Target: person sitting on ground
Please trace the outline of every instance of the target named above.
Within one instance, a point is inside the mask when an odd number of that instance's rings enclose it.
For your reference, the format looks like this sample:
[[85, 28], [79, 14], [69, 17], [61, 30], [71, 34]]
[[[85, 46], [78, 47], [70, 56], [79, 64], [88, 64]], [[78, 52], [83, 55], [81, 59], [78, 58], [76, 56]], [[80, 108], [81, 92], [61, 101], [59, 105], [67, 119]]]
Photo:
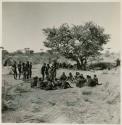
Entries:
[[63, 72], [60, 78], [61, 82], [61, 88], [63, 89], [72, 88], [68, 82], [67, 81], [67, 77], [65, 73], [66, 72]]
[[61, 88], [63, 89], [72, 88], [74, 87], [70, 87], [72, 86], [68, 83], [70, 82], [65, 81], [63, 82], [62, 83], [62, 87]]
[[48, 80], [45, 79], [44, 81], [42, 77], [41, 85], [40, 83], [40, 88], [45, 90], [48, 84]]
[[90, 77], [92, 76], [87, 75], [87, 85], [91, 87], [92, 87], [96, 86], [96, 82], [94, 82], [94, 80]]
[[48, 82], [43, 80], [43, 78], [42, 78], [38, 81], [40, 81], [40, 87], [41, 89], [45, 89], [48, 83]]
[[61, 81], [63, 81], [67, 80], [67, 76], [66, 76], [65, 72], [63, 72], [60, 78]]
[[31, 85], [32, 89], [34, 87], [37, 87], [38, 77], [37, 76], [33, 78]]
[[73, 81], [74, 79], [74, 78], [71, 72], [70, 71], [68, 78], [68, 80]]
[[86, 80], [83, 75], [82, 73], [79, 77], [78, 82], [77, 80], [76, 86], [80, 88], [84, 86], [86, 81]]
[[78, 85], [79, 84], [79, 80], [80, 76], [79, 78], [80, 74], [81, 73], [77, 72], [76, 73], [74, 77], [73, 83], [75, 83], [78, 88], [77, 84]]
[[53, 90], [54, 89], [54, 85], [52, 81], [48, 81], [48, 83], [45, 89], [46, 90]]
[[62, 82], [60, 81], [61, 80], [56, 78], [54, 81], [54, 84], [56, 89], [60, 89], [62, 85]]
[[37, 84], [37, 88], [41, 88], [40, 87], [43, 81], [41, 77], [39, 78], [38, 79]]
[[97, 85], [101, 85], [103, 84], [99, 84], [98, 79], [96, 75], [95, 74], [93, 80], [96, 84]]
[[80, 73], [78, 72], [76, 72], [75, 79], [78, 79], [80, 75]]

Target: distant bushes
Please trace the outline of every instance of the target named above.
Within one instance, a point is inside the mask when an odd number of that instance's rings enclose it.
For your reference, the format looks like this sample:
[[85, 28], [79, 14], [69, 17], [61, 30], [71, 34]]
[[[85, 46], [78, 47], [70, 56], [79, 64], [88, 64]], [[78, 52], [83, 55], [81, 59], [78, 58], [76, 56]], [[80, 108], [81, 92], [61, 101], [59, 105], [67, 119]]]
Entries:
[[89, 69], [102, 70], [106, 69], [110, 69], [116, 66], [115, 65], [114, 63], [104, 62], [100, 62], [98, 63], [90, 64], [88, 67]]

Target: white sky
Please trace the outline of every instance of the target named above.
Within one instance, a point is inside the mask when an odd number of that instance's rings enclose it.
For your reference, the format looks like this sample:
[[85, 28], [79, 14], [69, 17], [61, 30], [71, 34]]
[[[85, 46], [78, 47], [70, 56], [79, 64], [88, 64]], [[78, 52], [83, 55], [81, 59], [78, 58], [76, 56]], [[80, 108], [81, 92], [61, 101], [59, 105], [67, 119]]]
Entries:
[[111, 39], [109, 43], [104, 47], [109, 48], [111, 48], [111, 50], [116, 52], [120, 51], [120, 7], [119, 3], [36, 3], [18, 2], [10, 3], [4, 2], [2, 6], [2, 39], [3, 41], [2, 46], [9, 51], [14, 51], [18, 49], [24, 49], [25, 47], [29, 47], [29, 48], [34, 50], [35, 51], [40, 51], [40, 49], [45, 49], [44, 44], [43, 46], [44, 37], [45, 39], [43, 32], [42, 34], [42, 29], [45, 28], [49, 27], [58, 26], [62, 24], [63, 23], [74, 24], [78, 25], [83, 24], [88, 21], [92, 21], [105, 28], [106, 33], [108, 33], [111, 35]]

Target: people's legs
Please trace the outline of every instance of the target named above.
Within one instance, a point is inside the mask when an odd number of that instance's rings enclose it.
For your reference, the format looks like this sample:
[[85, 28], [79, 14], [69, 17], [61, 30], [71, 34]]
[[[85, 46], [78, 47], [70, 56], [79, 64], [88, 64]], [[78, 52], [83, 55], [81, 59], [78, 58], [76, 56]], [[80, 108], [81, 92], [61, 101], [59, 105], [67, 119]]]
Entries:
[[30, 77], [30, 71], [28, 71], [27, 74], [27, 79], [31, 78]]
[[28, 71], [26, 71], [26, 79], [28, 79]]
[[19, 71], [19, 80], [21, 76], [21, 71]]
[[28, 79], [28, 71], [26, 71], [26, 79]]
[[20, 72], [18, 74], [20, 80], [20, 74], [21, 76]]
[[49, 77], [49, 74], [47, 72], [46, 74], [46, 79], [50, 78]]
[[17, 79], [17, 71], [15, 71], [15, 79]]
[[56, 77], [56, 71], [55, 69], [54, 76], [54, 80]]
[[23, 73], [23, 81], [25, 79], [24, 72]]
[[29, 72], [29, 76], [31, 79], [32, 73], [32, 71]]
[[15, 70], [14, 75], [14, 79], [17, 79], [17, 72]]
[[30, 71], [30, 79], [32, 76], [32, 71]]
[[24, 80], [26, 80], [26, 72], [24, 70]]
[[42, 73], [42, 78], [44, 81], [44, 73]]
[[18, 75], [16, 71], [16, 78], [17, 80], [17, 75]]
[[27, 79], [29, 79], [30, 72], [28, 70], [27, 73]]
[[15, 71], [13, 75], [14, 77], [14, 79], [16, 79], [15, 75]]

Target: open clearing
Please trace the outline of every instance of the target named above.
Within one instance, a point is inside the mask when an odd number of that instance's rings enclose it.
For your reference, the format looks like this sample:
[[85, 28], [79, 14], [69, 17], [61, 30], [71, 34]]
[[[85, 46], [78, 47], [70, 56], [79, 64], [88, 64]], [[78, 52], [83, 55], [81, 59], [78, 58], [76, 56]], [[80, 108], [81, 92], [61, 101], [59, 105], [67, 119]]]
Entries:
[[[47, 91], [35, 88], [30, 88], [30, 83], [28, 82], [24, 82], [21, 80], [14, 80], [13, 76], [12, 75], [8, 75], [8, 70], [7, 68], [3, 68], [3, 84], [4, 86], [4, 82], [8, 88], [11, 88], [8, 93], [9, 99], [9, 104], [11, 108], [11, 109], [4, 112], [3, 111], [2, 118], [2, 122], [11, 123], [66, 123], [77, 123], [96, 124], [94, 123], [105, 124], [110, 123], [115, 124], [119, 124], [120, 122], [120, 73], [119, 68], [110, 70], [110, 71], [106, 70], [102, 71], [79, 71], [86, 77], [87, 74], [92, 74], [90, 75], [96, 74], [98, 75], [99, 81], [103, 85], [92, 88], [88, 87], [78, 88], [73, 84], [70, 85], [74, 87], [73, 88], [57, 90], [51, 90]], [[33, 66], [33, 76], [41, 76], [40, 73], [40, 65], [37, 65]], [[71, 70], [61, 69], [59, 69], [57, 73], [58, 78], [62, 72], [65, 71], [67, 75]], [[74, 70], [72, 70], [72, 74], [73, 73], [77, 72]]]

